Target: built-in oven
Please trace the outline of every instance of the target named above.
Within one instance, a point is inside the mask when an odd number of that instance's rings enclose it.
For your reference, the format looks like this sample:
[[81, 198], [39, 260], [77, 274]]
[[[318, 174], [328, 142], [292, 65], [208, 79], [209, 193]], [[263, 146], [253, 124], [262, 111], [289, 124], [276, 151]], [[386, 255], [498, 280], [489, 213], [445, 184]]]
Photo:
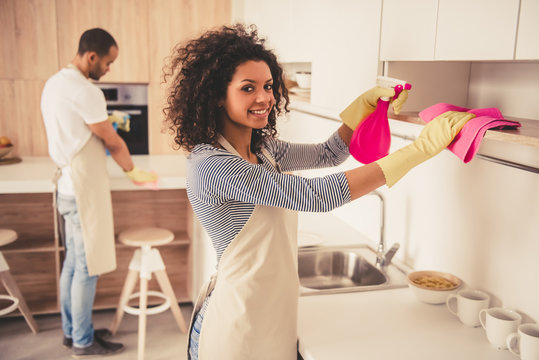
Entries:
[[148, 86], [143, 84], [113, 84], [97, 83], [96, 85], [103, 91], [107, 104], [107, 111], [110, 115], [115, 110], [121, 111], [130, 115], [130, 131], [127, 132], [121, 129], [117, 129], [117, 133], [123, 138], [127, 145], [130, 153], [133, 155], [149, 153], [148, 128]]

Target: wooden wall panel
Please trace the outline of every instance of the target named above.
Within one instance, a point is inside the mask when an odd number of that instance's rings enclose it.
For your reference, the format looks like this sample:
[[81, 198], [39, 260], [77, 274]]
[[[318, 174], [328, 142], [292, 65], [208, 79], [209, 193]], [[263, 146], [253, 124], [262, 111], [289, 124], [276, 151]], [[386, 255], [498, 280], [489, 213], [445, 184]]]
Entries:
[[0, 65], [0, 79], [23, 79], [34, 80], [39, 79], [44, 80], [58, 70], [57, 43], [56, 38], [56, 16], [54, 0], [1, 0], [0, 5], [0, 19], [2, 32], [0, 48], [2, 52], [2, 61]]
[[96, 0], [90, 1], [68, 0], [56, 0], [57, 8], [59, 62], [63, 66], [69, 63], [76, 54], [80, 37], [85, 30], [96, 27], [100, 27], [108, 31], [115, 38], [120, 50], [118, 57], [111, 67], [111, 71], [100, 80], [104, 82], [116, 82], [149, 83], [149, 77], [148, 20], [148, 0]]
[[0, 135], [7, 135], [15, 146], [9, 156], [48, 156], [46, 133], [41, 115], [40, 104], [41, 95], [45, 82], [44, 80], [0, 80], [0, 102], [1, 106], [0, 111], [1, 120], [0, 129]]
[[173, 148], [173, 140], [164, 126], [163, 110], [166, 93], [161, 81], [164, 62], [171, 50], [177, 43], [193, 37], [210, 28], [231, 22], [231, 0], [94, 0], [90, 1], [68, 0], [0, 0], [0, 27], [2, 31], [0, 38], [0, 100], [1, 106], [0, 135], [7, 135], [17, 145], [12, 155], [25, 156], [48, 156], [47, 143], [39, 105], [44, 81], [72, 60], [76, 53], [80, 36], [84, 30], [94, 27], [102, 27], [109, 31], [117, 40], [120, 50], [119, 56], [112, 66], [111, 71], [102, 78], [102, 82], [149, 83], [149, 136], [150, 154], [177, 153]]
[[[58, 279], [56, 272], [54, 252], [30, 252], [23, 255], [12, 253], [4, 253], [5, 258], [10, 268], [10, 271], [26, 302], [32, 313], [54, 313], [58, 312], [57, 301], [57, 283]], [[4, 287], [0, 286], [0, 293], [6, 293]], [[14, 312], [9, 315], [12, 316], [17, 315], [18, 312]]]
[[31, 194], [0, 194], [0, 228], [7, 228], [16, 231], [18, 236], [16, 241], [2, 247], [0, 251], [6, 253], [23, 249], [35, 251], [53, 251], [56, 247], [54, 236], [53, 201], [52, 193], [33, 193]]
[[174, 139], [174, 134], [171, 134], [167, 126], [164, 122], [164, 116], [163, 112], [166, 102], [166, 85], [156, 81], [149, 84], [148, 92], [149, 102], [148, 106], [149, 122], [149, 150], [150, 154], [177, 154], [183, 150], [176, 150]]
[[186, 41], [199, 35], [203, 32], [214, 27], [230, 23], [231, 19], [231, 0], [149, 0], [149, 30], [150, 70], [149, 103], [148, 111], [149, 115], [149, 146], [151, 154], [168, 154], [178, 152], [173, 147], [173, 138], [168, 132], [168, 128], [163, 124], [164, 120], [163, 110], [166, 99], [166, 85], [162, 84], [163, 67], [172, 50], [178, 43]]
[[135, 223], [139, 226], [162, 227], [166, 228], [175, 233], [185, 233], [187, 230], [187, 214], [185, 209], [189, 206], [186, 192], [183, 188], [177, 190], [170, 190], [154, 191], [150, 190], [130, 191], [113, 191], [112, 196], [114, 225], [116, 235], [123, 231], [133, 227]]

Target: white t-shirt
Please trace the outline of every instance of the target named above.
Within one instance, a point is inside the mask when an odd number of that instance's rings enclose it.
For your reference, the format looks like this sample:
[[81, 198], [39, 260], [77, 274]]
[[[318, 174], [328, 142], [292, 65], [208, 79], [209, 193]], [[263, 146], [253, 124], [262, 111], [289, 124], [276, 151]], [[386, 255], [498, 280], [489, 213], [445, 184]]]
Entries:
[[107, 120], [106, 100], [102, 91], [85, 77], [77, 68], [64, 68], [49, 78], [44, 87], [41, 100], [41, 108], [48, 140], [48, 150], [52, 159], [62, 170], [62, 175], [58, 182], [58, 192], [67, 195], [74, 195], [70, 164], [74, 156], [86, 143], [92, 134], [87, 124], [94, 124]]

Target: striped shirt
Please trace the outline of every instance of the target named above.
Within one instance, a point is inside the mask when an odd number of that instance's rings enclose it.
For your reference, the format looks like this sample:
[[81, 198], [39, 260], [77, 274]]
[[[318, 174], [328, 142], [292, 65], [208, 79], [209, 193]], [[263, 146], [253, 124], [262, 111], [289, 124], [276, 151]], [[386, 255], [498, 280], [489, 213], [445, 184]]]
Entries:
[[[341, 172], [318, 178], [308, 178], [279, 172], [264, 155], [256, 154], [263, 163], [253, 164], [238, 156], [206, 144], [200, 144], [194, 148], [187, 161], [187, 193], [194, 212], [210, 237], [217, 254], [218, 261], [228, 245], [241, 230], [250, 217], [256, 205], [271, 206], [306, 212], [327, 212], [350, 201], [350, 193], [345, 174]], [[348, 148], [336, 131], [326, 142], [319, 144], [294, 144], [272, 138], [266, 142], [265, 146], [282, 172], [337, 166], [346, 160], [349, 155]]]
[[[319, 144], [295, 144], [275, 139], [268, 139], [264, 146], [276, 162], [277, 168], [261, 153], [256, 153], [261, 163], [253, 164], [240, 157], [222, 149], [206, 144], [200, 144], [194, 147], [187, 159], [187, 193], [194, 212], [211, 239], [218, 261], [226, 248], [246, 224], [257, 205], [273, 206], [303, 212], [326, 212], [351, 201], [350, 191], [345, 174], [341, 172], [317, 178], [306, 178], [287, 173], [292, 171], [322, 168], [337, 166], [346, 160], [350, 154], [348, 148], [336, 131], [326, 142]], [[207, 298], [202, 308], [196, 316], [189, 347], [191, 359], [196, 360], [198, 356], [198, 340], [204, 314], [208, 304]]]

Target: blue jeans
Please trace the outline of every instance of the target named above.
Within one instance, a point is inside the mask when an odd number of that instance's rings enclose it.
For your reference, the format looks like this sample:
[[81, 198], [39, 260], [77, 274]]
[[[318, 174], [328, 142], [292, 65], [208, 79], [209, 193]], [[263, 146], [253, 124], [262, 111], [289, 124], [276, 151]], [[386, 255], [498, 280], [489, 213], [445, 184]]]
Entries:
[[75, 347], [87, 347], [93, 343], [93, 336], [92, 309], [95, 296], [98, 276], [89, 276], [87, 266], [80, 221], [76, 203], [75, 197], [58, 194], [57, 202], [59, 211], [65, 222], [65, 244], [66, 252], [60, 279], [60, 295], [62, 326], [64, 336], [71, 338]]

